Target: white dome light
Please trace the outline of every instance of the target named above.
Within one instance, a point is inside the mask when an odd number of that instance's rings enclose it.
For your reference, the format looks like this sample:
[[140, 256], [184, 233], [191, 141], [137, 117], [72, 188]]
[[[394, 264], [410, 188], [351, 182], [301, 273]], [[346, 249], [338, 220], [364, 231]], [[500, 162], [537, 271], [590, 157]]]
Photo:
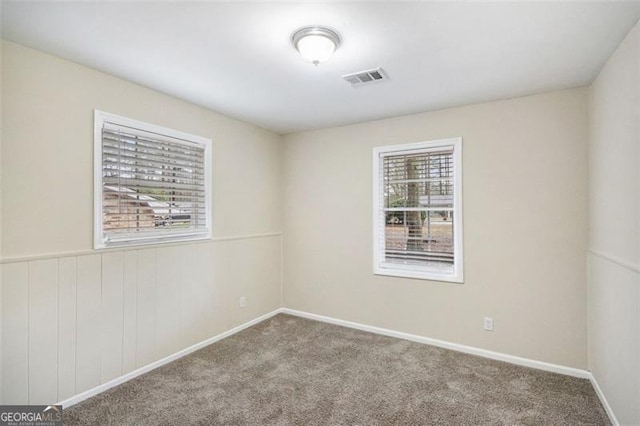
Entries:
[[315, 65], [328, 60], [340, 44], [340, 38], [337, 33], [329, 29], [321, 27], [306, 27], [299, 30], [293, 34], [292, 39], [293, 44], [303, 57]]

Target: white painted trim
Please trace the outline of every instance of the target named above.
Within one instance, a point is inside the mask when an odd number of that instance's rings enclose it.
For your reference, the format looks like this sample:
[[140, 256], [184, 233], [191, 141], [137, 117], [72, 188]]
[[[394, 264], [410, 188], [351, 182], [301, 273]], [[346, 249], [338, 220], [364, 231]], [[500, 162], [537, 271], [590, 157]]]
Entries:
[[102, 129], [106, 115], [98, 110], [94, 110], [94, 131], [93, 156], [94, 160], [93, 169], [93, 248], [104, 247], [102, 236], [103, 212], [103, 194], [102, 181], [103, 177], [102, 140]]
[[589, 379], [609, 418], [613, 426], [621, 426], [617, 419], [613, 411], [597, 381], [595, 377], [592, 373], [589, 373]]
[[65, 408], [70, 407], [148, 372], [160, 367], [259, 323], [281, 313], [337, 325], [377, 334], [435, 346], [447, 349], [527, 367], [575, 377], [588, 379], [592, 385], [606, 412], [614, 426], [620, 425], [611, 407], [593, 375], [588, 371], [490, 351], [473, 347], [406, 333], [334, 318], [287, 308], [280, 308], [275, 310], [220, 334], [212, 337], [166, 357], [84, 392], [57, 403]]
[[284, 266], [285, 268], [284, 259], [284, 238], [280, 238], [280, 308], [284, 308]]
[[403, 269], [401, 264], [396, 268], [392, 267], [388, 268], [379, 267], [374, 269], [374, 275], [395, 277], [420, 279], [441, 282], [449, 282], [457, 284], [463, 283], [464, 282], [452, 274], [439, 274], [434, 271], [424, 272], [414, 269]]
[[[116, 252], [138, 250], [145, 248], [138, 246], [129, 246], [127, 247], [121, 247], [96, 250], [83, 250], [42, 254], [27, 256], [5, 257], [0, 259], [0, 264], [4, 264], [47, 259], [69, 257]], [[272, 232], [270, 233], [252, 234], [232, 236], [222, 237], [215, 237], [207, 239], [184, 241], [164, 242], [161, 246], [173, 246], [193, 244], [213, 243], [229, 241], [253, 239], [282, 236], [282, 232]]]
[[597, 381], [590, 371], [529, 359], [459, 344], [397, 331], [329, 317], [282, 307], [278, 312], [355, 329], [387, 336], [435, 346], [447, 349], [522, 366], [589, 380], [602, 404], [610, 420], [614, 426], [621, 426]]
[[[463, 224], [463, 212], [462, 199], [463, 183], [462, 140], [461, 136], [452, 138], [421, 142], [373, 147], [373, 266], [374, 275], [380, 275], [459, 283], [464, 283]], [[454, 176], [453, 180], [454, 190], [454, 204], [453, 208], [454, 216], [453, 224], [454, 228], [454, 270], [452, 274], [442, 274], [423, 267], [383, 267], [380, 257], [380, 245], [385, 242], [380, 237], [380, 220], [384, 220], [379, 209], [382, 203], [381, 196], [380, 178], [381, 156], [386, 153], [401, 153], [421, 152], [440, 149], [444, 147], [453, 147]]]
[[139, 376], [194, 352], [200, 349], [232, 335], [272, 317], [280, 313], [280, 308], [233, 328], [227, 331], [212, 337], [147, 365], [81, 393], [55, 404], [62, 405], [64, 409], [72, 406], [121, 384], [133, 379]]
[[632, 264], [626, 261], [616, 257], [605, 254], [599, 251], [593, 249], [589, 249], [588, 252], [592, 255], [630, 270], [633, 272], [640, 274], [640, 266]]
[[314, 320], [342, 326], [386, 336], [398, 338], [418, 343], [426, 344], [469, 354], [522, 366], [566, 375], [579, 378], [589, 379], [591, 375], [588, 371], [530, 359], [491, 351], [464, 345], [407, 333], [397, 331], [334, 318], [324, 316], [286, 308], [279, 310], [283, 313]]

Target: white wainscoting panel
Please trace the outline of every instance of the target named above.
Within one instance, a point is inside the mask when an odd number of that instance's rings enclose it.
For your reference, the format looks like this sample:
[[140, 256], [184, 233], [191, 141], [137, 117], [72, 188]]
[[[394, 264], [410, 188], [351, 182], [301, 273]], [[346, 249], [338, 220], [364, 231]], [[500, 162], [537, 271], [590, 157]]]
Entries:
[[58, 353], [58, 262], [55, 258], [28, 262], [28, 331], [29, 401], [33, 404], [44, 404], [57, 398], [58, 370], [57, 364]]
[[[207, 242], [99, 252], [4, 261], [1, 265], [2, 379], [0, 404], [50, 404], [69, 399], [105, 384], [119, 381], [124, 376], [217, 335], [221, 335], [246, 321], [246, 317], [254, 318], [280, 308], [281, 269], [281, 235], [277, 233], [214, 240]], [[247, 308], [239, 308], [239, 296], [247, 296]]]
[[591, 250], [588, 259], [589, 275], [589, 367], [599, 386], [598, 390], [607, 400], [605, 407], [611, 416], [615, 416], [616, 420], [611, 422], [626, 425], [640, 425], [640, 265], [633, 265]]
[[153, 362], [155, 355], [156, 290], [156, 249], [146, 249], [138, 251], [137, 298], [137, 324], [136, 347], [136, 369]]
[[3, 404], [21, 404], [28, 400], [28, 272], [27, 263], [3, 264], [2, 273], [2, 372]]
[[76, 359], [76, 394], [92, 388], [100, 384], [101, 374], [101, 340], [102, 335], [101, 330], [101, 298], [102, 294], [101, 290], [102, 266], [101, 255], [97, 254], [78, 257], [77, 272]]
[[178, 301], [173, 302], [178, 304], [180, 319], [180, 330], [181, 342], [180, 349], [191, 346], [200, 341], [197, 339], [198, 319], [198, 315], [196, 295], [195, 255], [191, 251], [184, 250], [184, 246], [182, 246], [180, 256], [182, 260], [179, 281], [181, 284], [179, 288], [180, 293]]
[[124, 319], [123, 306], [124, 257], [123, 251], [102, 254], [101, 309], [102, 332], [101, 347], [101, 384], [123, 374], [122, 367], [123, 333], [123, 323]]
[[155, 359], [162, 358], [174, 353], [185, 347], [180, 338], [180, 295], [182, 280], [183, 264], [185, 257], [181, 246], [159, 247], [156, 252], [157, 260], [156, 303], [156, 319], [155, 323], [156, 347]]
[[123, 285], [123, 335], [122, 358], [122, 368], [124, 372], [136, 370], [136, 351], [137, 306], [138, 260], [138, 253], [134, 251], [125, 251], [124, 256]]
[[76, 342], [76, 311], [77, 301], [76, 294], [77, 272], [77, 257], [59, 258], [58, 300], [58, 400], [63, 400], [75, 395]]

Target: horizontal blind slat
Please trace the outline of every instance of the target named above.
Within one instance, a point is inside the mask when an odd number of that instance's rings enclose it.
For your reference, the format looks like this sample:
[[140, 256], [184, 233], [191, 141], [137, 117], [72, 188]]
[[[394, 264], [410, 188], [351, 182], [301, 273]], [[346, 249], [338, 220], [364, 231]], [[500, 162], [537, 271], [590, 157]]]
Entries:
[[[114, 229], [128, 229], [126, 228], [142, 229], [146, 226], [141, 222], [148, 223], [152, 220], [139, 220], [133, 219], [131, 220], [105, 220], [105, 223], [112, 224]], [[186, 223], [197, 224], [201, 223], [204, 224], [204, 221], [201, 217], [196, 219], [185, 220], [175, 219], [171, 221], [165, 219], [165, 222]], [[157, 227], [154, 223], [153, 225], [145, 225], [150, 229], [157, 229]], [[130, 224], [135, 226], [126, 226]], [[199, 226], [192, 226], [196, 228]]]
[[140, 129], [134, 129], [130, 127], [124, 127], [119, 125], [108, 123], [104, 123], [103, 130], [103, 135], [109, 135], [130, 138], [140, 141], [142, 143], [150, 143], [151, 145], [160, 144], [166, 144], [180, 148], [185, 148], [202, 149], [203, 145], [199, 143], [173, 137], [145, 131]]
[[107, 241], [125, 241], [129, 239], [155, 239], [170, 236], [199, 235], [207, 231], [207, 215], [204, 146], [136, 129], [105, 123], [102, 134], [103, 232]]
[[110, 206], [120, 204], [130, 206], [134, 208], [137, 206], [146, 206], [153, 205], [162, 206], [166, 205], [183, 206], [187, 206], [194, 205], [203, 208], [206, 204], [204, 197], [204, 195], [200, 196], [180, 196], [180, 200], [178, 197], [172, 197], [171, 200], [155, 199], [145, 198], [147, 199], [139, 199], [128, 197], [118, 197], [117, 195], [112, 197], [103, 198], [103, 204]]
[[144, 153], [116, 152], [107, 149], [103, 151], [103, 158], [123, 164], [138, 163], [145, 163], [163, 165], [175, 167], [180, 166], [188, 169], [195, 168], [204, 169], [204, 162], [199, 159], [195, 159], [184, 160], [169, 156], [164, 156]]
[[109, 171], [105, 171], [103, 174], [103, 179], [108, 179], [112, 183], [114, 181], [119, 182], [123, 182], [127, 181], [133, 184], [139, 181], [142, 182], [161, 182], [186, 184], [190, 184], [198, 186], [203, 186], [205, 181], [204, 179], [198, 178], [191, 178], [184, 176], [169, 176], [156, 174], [132, 173], [113, 173]]
[[204, 152], [200, 151], [186, 152], [173, 150], [162, 146], [160, 146], [155, 149], [148, 147], [144, 147], [136, 143], [124, 143], [112, 140], [104, 140], [103, 145], [104, 151], [121, 152], [122, 154], [139, 155], [143, 155], [174, 158], [178, 160], [189, 161], [201, 161], [204, 157]]
[[123, 170], [129, 172], [137, 171], [141, 173], [157, 172], [164, 173], [173, 173], [185, 175], [191, 175], [193, 174], [204, 177], [204, 164], [194, 163], [187, 166], [182, 164], [161, 162], [142, 158], [135, 158], [131, 159], [124, 157], [120, 157], [116, 154], [107, 153], [103, 153], [102, 160], [104, 170]]
[[111, 178], [103, 178], [105, 185], [117, 185], [128, 188], [146, 188], [150, 187], [157, 188], [162, 188], [167, 191], [178, 190], [182, 189], [197, 193], [204, 193], [204, 189], [201, 185], [185, 184], [174, 182], [165, 182], [154, 180], [125, 179]]

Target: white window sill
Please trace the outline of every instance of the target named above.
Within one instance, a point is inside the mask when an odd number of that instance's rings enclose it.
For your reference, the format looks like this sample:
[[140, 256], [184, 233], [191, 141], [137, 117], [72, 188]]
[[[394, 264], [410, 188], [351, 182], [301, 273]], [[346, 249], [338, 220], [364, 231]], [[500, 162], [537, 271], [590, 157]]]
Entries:
[[194, 241], [211, 240], [212, 236], [210, 232], [209, 234], [204, 234], [167, 238], [157, 238], [139, 239], [116, 241], [97, 243], [94, 247], [95, 250], [107, 249], [131, 247], [154, 246]]
[[403, 278], [409, 278], [425, 280], [447, 282], [457, 283], [461, 284], [464, 282], [462, 276], [450, 274], [441, 274], [425, 271], [414, 271], [395, 269], [377, 268], [373, 271], [375, 275], [387, 276]]

